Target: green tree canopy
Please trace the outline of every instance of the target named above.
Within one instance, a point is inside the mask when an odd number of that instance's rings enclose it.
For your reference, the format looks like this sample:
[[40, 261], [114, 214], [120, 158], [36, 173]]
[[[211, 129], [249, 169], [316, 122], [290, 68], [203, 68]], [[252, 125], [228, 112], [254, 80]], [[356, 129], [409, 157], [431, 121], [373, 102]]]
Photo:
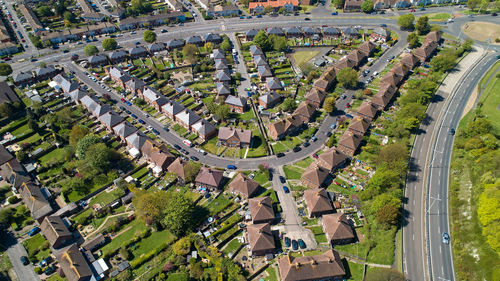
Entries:
[[162, 221], [166, 228], [178, 236], [181, 236], [192, 230], [193, 224], [193, 220], [194, 206], [192, 201], [183, 193], [175, 193], [165, 206], [164, 217]]
[[345, 88], [353, 88], [357, 86], [358, 80], [358, 72], [351, 68], [342, 68], [337, 74], [337, 80], [340, 86], [344, 87]]
[[157, 34], [155, 32], [150, 30], [146, 30], [144, 33], [143, 38], [145, 42], [150, 43], [151, 43], [155, 42], [157, 38]]
[[327, 97], [324, 102], [323, 107], [324, 110], [329, 113], [333, 112], [335, 109], [335, 105], [336, 101], [334, 97]]
[[162, 191], [158, 192], [148, 192], [144, 190], [136, 190], [133, 199], [133, 203], [136, 209], [137, 214], [139, 219], [143, 220], [149, 225], [160, 222], [163, 216], [162, 215], [166, 207], [166, 202], [169, 202], [169, 198], [166, 193]]
[[467, 6], [472, 10], [476, 9], [476, 7], [478, 7], [481, 2], [481, 0], [467, 0]]
[[284, 100], [280, 106], [280, 108], [284, 111], [290, 111], [294, 110], [297, 106], [297, 105], [294, 99], [290, 97]]
[[98, 54], [99, 52], [98, 48], [95, 45], [89, 44], [84, 47], [84, 52], [86, 56], [92, 56]]
[[407, 30], [412, 30], [414, 27], [414, 22], [415, 18], [413, 14], [410, 13], [410, 14], [401, 15], [398, 19], [398, 24], [402, 29]]
[[78, 141], [76, 147], [76, 152], [77, 156], [81, 159], [84, 159], [87, 151], [92, 145], [96, 144], [101, 142], [100, 138], [92, 134], [85, 136]]
[[190, 161], [186, 164], [185, 169], [185, 180], [187, 183], [194, 182], [195, 179], [200, 170], [201, 166], [201, 164], [197, 162]]
[[445, 72], [451, 70], [454, 66], [457, 58], [454, 52], [449, 51], [436, 56], [432, 59], [431, 58], [430, 64], [433, 70], [437, 72]]
[[419, 39], [418, 35], [414, 32], [408, 35], [407, 40], [409, 47], [413, 49], [418, 47], [420, 45], [419, 43]]
[[88, 148], [85, 153], [85, 159], [90, 166], [95, 169], [100, 171], [104, 170], [105, 171], [110, 167], [111, 153], [110, 149], [105, 144], [101, 142], [101, 143], [94, 144], [89, 147]]
[[11, 74], [12, 74], [12, 70], [11, 66], [7, 63], [0, 63], [0, 76], [7, 76]]
[[37, 14], [41, 17], [49, 17], [53, 15], [53, 13], [50, 7], [46, 6], [47, 5], [43, 5], [36, 9]]
[[268, 51], [271, 49], [272, 45], [268, 37], [268, 36], [264, 30], [260, 30], [254, 38], [253, 42], [258, 46], [264, 51]]
[[184, 57], [191, 63], [195, 63], [197, 60], [197, 55], [198, 49], [195, 45], [191, 44], [187, 44], [183, 47], [182, 52]]
[[116, 50], [118, 43], [112, 38], [107, 38], [103, 40], [102, 45], [103, 49], [107, 51], [109, 51]]
[[272, 35], [269, 38], [272, 43], [273, 48], [275, 51], [282, 52], [286, 51], [287, 47], [287, 45], [285, 37]]
[[374, 8], [374, 6], [373, 1], [369, 0], [365, 0], [362, 4], [361, 9], [364, 13], [369, 13], [373, 12]]
[[431, 28], [430, 24], [429, 23], [429, 18], [426, 16], [422, 16], [420, 17], [419, 17], [415, 25], [415, 28], [419, 34], [420, 35], [424, 35], [430, 32]]
[[225, 51], [227, 52], [230, 51], [232, 47], [231, 46], [231, 42], [230, 42], [228, 37], [225, 36], [222, 43], [221, 42], [220, 48]]

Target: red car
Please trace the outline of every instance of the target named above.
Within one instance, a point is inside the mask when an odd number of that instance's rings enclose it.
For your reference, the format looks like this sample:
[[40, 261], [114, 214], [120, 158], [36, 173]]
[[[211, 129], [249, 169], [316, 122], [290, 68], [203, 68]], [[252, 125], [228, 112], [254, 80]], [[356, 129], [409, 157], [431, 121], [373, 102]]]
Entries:
[[127, 101], [123, 98], [121, 98], [122, 103], [123, 102], [125, 102]]
[[345, 106], [345, 108], [349, 108], [350, 107], [350, 103], [347, 103]]
[[410, 12], [415, 12], [415, 9], [411, 9]]
[[318, 154], [316, 153], [315, 152], [312, 156], [317, 159], [319, 158]]

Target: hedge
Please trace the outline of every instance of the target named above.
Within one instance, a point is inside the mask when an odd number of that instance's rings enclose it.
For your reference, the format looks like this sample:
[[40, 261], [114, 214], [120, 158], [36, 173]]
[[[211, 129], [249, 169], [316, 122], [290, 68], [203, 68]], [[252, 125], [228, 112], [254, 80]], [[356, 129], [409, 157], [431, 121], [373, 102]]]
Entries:
[[130, 263], [131, 268], [134, 269], [146, 262], [159, 253], [164, 250], [167, 246], [171, 245], [171, 243], [162, 243], [160, 246], [149, 252], [140, 256], [139, 258], [135, 259], [132, 261]]

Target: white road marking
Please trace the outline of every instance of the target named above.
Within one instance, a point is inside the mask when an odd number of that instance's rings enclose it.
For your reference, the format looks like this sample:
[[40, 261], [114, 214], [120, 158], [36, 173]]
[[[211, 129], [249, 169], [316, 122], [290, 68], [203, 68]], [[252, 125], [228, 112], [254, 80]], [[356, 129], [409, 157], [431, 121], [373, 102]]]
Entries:
[[412, 238], [414, 241], [414, 234], [412, 234]]
[[444, 269], [442, 265], [441, 270], [442, 268], [442, 273], [444, 276]]
[[440, 255], [442, 251], [441, 248], [442, 247], [439, 247]]

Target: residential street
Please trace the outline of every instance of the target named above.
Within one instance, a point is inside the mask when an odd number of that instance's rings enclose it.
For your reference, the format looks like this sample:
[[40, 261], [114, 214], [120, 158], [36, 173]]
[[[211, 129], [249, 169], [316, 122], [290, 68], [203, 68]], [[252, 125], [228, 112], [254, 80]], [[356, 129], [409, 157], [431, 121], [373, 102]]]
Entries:
[[10, 233], [6, 233], [2, 231], [0, 234], [0, 239], [2, 246], [7, 247], [7, 253], [12, 264], [14, 270], [20, 281], [38, 281], [41, 279], [34, 272], [32, 264], [23, 265], [20, 260], [21, 256], [27, 256], [28, 254], [24, 248]]

